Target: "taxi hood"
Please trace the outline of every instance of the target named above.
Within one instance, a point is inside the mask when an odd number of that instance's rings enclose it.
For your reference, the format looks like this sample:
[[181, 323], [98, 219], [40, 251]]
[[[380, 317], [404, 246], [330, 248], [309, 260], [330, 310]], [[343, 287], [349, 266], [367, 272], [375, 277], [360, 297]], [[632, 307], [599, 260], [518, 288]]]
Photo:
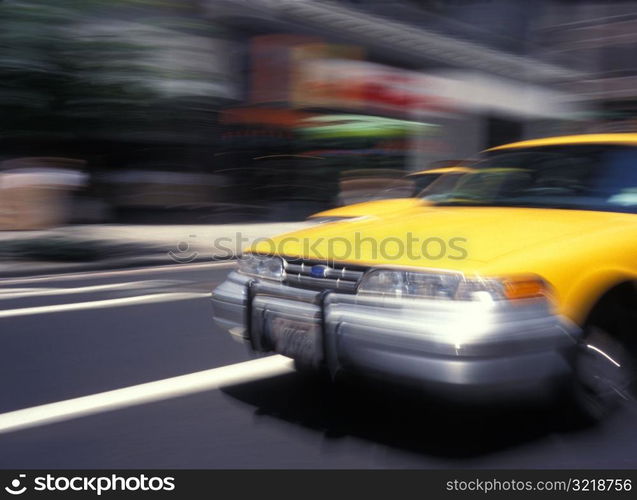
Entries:
[[500, 257], [514, 252], [527, 251], [534, 246], [607, 228], [617, 218], [621, 220], [626, 215], [602, 212], [552, 209], [486, 207], [431, 207], [426, 206], [402, 210], [386, 216], [366, 217], [349, 221], [328, 223], [280, 236], [253, 246], [252, 251], [318, 260], [329, 260], [366, 265], [394, 265], [452, 269], [471, 272]]

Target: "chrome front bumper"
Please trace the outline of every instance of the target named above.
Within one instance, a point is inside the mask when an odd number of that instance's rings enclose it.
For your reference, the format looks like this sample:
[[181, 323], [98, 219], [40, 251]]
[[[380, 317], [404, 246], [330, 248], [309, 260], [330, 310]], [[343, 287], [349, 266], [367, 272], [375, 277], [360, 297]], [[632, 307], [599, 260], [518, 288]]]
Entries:
[[543, 389], [558, 378], [563, 378], [571, 373], [570, 356], [576, 346], [580, 333], [579, 328], [553, 313], [548, 303], [541, 300], [520, 303], [390, 299], [331, 292], [318, 292], [251, 278], [232, 271], [226, 281], [213, 291], [214, 320], [239, 340], [250, 344], [254, 350], [264, 352], [271, 351], [265, 319], [274, 315], [316, 324], [322, 335], [323, 362], [331, 374], [344, 370], [376, 375], [398, 381], [410, 381], [441, 389], [451, 396], [455, 390], [463, 394], [469, 389], [519, 393], [525, 389]]

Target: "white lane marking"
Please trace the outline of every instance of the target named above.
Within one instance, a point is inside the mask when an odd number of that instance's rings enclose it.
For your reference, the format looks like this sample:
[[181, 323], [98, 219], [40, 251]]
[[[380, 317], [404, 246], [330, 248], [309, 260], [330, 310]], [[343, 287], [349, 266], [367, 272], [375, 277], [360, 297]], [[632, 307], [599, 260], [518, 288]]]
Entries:
[[290, 373], [294, 371], [291, 359], [278, 355], [274, 355], [263, 358], [170, 378], [91, 395], [0, 414], [0, 434], [27, 428], [44, 425], [99, 413], [178, 397], [221, 388], [225, 386], [243, 383]]
[[[0, 300], [5, 299], [11, 299], [38, 296], [50, 296], [74, 294], [87, 293], [102, 291], [128, 289], [156, 288], [164, 286], [172, 286], [185, 283], [184, 281], [170, 280], [145, 280], [143, 281], [137, 281], [117, 283], [69, 288], [44, 288], [0, 289]], [[14, 293], [10, 292], [17, 291]]]
[[173, 293], [161, 293], [112, 299], [84, 302], [22, 308], [0, 311], [0, 319], [10, 317], [63, 312], [90, 309], [99, 309], [113, 307], [117, 307], [147, 303], [152, 303], [173, 301], [207, 297], [211, 296], [211, 292], [175, 292]]
[[0, 288], [0, 295], [15, 294], [19, 293], [30, 292], [34, 290], [48, 291], [49, 290], [57, 290], [57, 288], [48, 288], [40, 287], [36, 288], [32, 287], [24, 288], [15, 288], [11, 287], [13, 288]]
[[173, 272], [181, 270], [185, 270], [215, 268], [229, 268], [235, 265], [235, 260], [228, 261], [224, 261], [208, 263], [184, 264], [166, 265], [150, 267], [146, 267], [129, 270], [82, 272], [67, 274], [55, 274], [42, 276], [23, 278], [0, 278], [0, 286], [5, 285], [38, 282], [40, 281], [86, 279], [144, 273], [167, 272]]

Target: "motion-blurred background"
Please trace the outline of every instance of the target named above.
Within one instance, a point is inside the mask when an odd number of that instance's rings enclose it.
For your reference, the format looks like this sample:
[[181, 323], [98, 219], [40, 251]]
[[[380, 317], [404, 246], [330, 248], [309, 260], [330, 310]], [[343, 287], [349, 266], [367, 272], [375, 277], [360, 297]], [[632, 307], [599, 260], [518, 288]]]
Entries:
[[[0, 0], [0, 468], [21, 470], [139, 468], [322, 468], [625, 469], [637, 466], [635, 404], [600, 426], [579, 430], [551, 409], [519, 407], [482, 413], [470, 406], [459, 411], [414, 394], [362, 384], [343, 392], [318, 378], [297, 374], [283, 357], [256, 359], [211, 320], [210, 295], [235, 265], [228, 260], [258, 239], [319, 223], [305, 218], [322, 210], [381, 197], [406, 197], [456, 183], [481, 149], [531, 137], [588, 132], [637, 130], [637, 2], [609, 0]], [[118, 411], [112, 391], [122, 389], [131, 399]], [[633, 191], [619, 193], [634, 203]]]
[[201, 224], [298, 220], [323, 209], [365, 199], [409, 173], [470, 156], [487, 147], [529, 137], [614, 129], [631, 130], [637, 95], [637, 5], [628, 1], [508, 0], [58, 0], [54, 2], [2, 0], [0, 6], [0, 230], [44, 229], [69, 224]]

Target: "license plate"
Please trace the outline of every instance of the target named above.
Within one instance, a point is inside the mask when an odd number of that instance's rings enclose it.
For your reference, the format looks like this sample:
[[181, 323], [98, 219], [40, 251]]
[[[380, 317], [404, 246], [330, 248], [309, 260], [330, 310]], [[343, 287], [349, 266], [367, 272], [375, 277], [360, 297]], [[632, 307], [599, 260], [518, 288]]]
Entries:
[[274, 350], [279, 353], [311, 365], [318, 365], [322, 359], [322, 351], [320, 329], [319, 325], [309, 322], [303, 322], [279, 317], [275, 317], [271, 320], [270, 327], [271, 339], [274, 345]]

